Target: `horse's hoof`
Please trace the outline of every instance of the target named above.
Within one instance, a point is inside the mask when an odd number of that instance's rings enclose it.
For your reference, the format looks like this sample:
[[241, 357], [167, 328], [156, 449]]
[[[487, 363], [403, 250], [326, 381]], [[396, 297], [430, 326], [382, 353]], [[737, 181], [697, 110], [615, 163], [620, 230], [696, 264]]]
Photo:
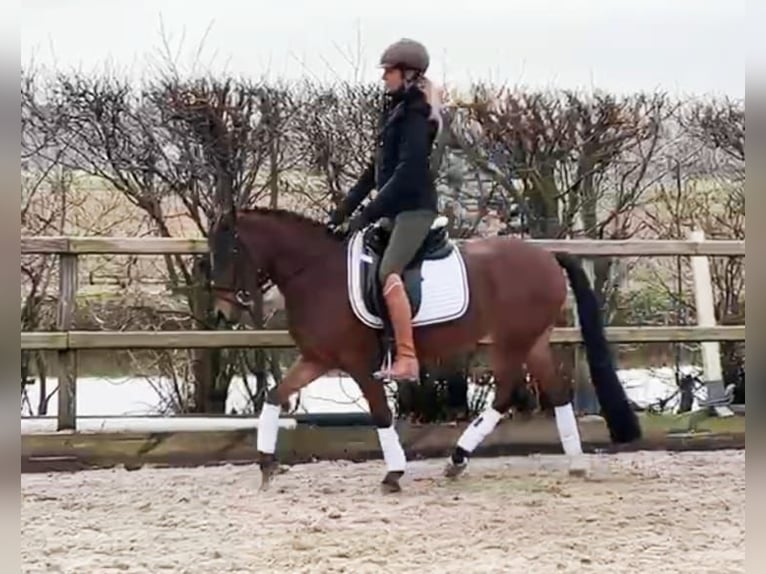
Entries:
[[570, 477], [579, 478], [583, 478], [587, 477], [588, 473], [588, 466], [587, 461], [583, 458], [578, 457], [570, 461], [568, 472]]
[[264, 462], [260, 464], [261, 476], [262, 477], [260, 489], [262, 491], [266, 491], [269, 487], [274, 477], [278, 474], [284, 473], [282, 469], [276, 460], [269, 460], [271, 461]]
[[467, 467], [467, 460], [460, 463], [456, 463], [450, 458], [444, 470], [444, 476], [451, 479], [455, 479], [463, 473]]
[[399, 482], [404, 473], [403, 471], [389, 471], [385, 476], [381, 483], [381, 489], [384, 494], [394, 493], [401, 492], [402, 488]]

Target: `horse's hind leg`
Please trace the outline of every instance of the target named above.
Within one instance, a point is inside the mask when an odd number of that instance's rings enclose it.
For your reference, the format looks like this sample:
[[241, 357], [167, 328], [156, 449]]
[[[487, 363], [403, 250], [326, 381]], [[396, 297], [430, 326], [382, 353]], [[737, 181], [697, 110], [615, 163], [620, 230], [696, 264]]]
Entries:
[[584, 456], [578, 427], [571, 401], [572, 393], [569, 385], [557, 374], [550, 344], [550, 330], [536, 341], [527, 358], [527, 368], [531, 376], [536, 379], [541, 390], [547, 395], [554, 407], [557, 428], [564, 453], [569, 457], [569, 474], [575, 476], [584, 476], [587, 472], [587, 464]]
[[468, 426], [460, 437], [444, 471], [445, 477], [454, 478], [461, 474], [467, 466], [469, 456], [494, 429], [511, 406], [513, 386], [518, 379], [517, 375], [522, 365], [524, 354], [517, 351], [502, 352], [508, 347], [494, 343], [491, 349], [492, 359], [492, 367], [495, 377], [495, 395], [492, 405], [488, 407]]

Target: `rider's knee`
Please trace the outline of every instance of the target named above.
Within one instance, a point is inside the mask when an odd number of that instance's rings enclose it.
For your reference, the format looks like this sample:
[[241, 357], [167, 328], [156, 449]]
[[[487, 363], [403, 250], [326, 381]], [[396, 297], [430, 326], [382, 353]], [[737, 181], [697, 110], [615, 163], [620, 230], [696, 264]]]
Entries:
[[381, 284], [385, 284], [389, 277], [393, 275], [400, 275], [401, 271], [398, 269], [396, 264], [392, 264], [392, 262], [384, 260], [381, 264], [378, 269], [378, 278]]

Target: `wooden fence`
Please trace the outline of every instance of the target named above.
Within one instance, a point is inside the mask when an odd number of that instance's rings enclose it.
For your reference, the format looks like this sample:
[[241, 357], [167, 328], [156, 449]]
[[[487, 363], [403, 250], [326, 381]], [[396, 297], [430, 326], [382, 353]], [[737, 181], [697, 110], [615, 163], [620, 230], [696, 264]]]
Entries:
[[[246, 347], [281, 348], [293, 347], [293, 342], [286, 331], [72, 331], [77, 288], [78, 256], [93, 254], [136, 255], [207, 254], [207, 242], [201, 239], [160, 238], [74, 237], [21, 237], [21, 254], [58, 255], [60, 265], [56, 332], [21, 332], [21, 350], [52, 350], [58, 353], [58, 430], [74, 430], [76, 418], [76, 352], [85, 349], [118, 349], [221, 348]], [[550, 250], [586, 256], [745, 256], [745, 242], [733, 240], [708, 240], [696, 241], [674, 240], [529, 240]], [[614, 343], [641, 342], [691, 342], [737, 340], [745, 340], [745, 325], [708, 327], [607, 327], [607, 338]], [[559, 343], [576, 343], [582, 341], [578, 328], [560, 328], [555, 330], [553, 341]]]

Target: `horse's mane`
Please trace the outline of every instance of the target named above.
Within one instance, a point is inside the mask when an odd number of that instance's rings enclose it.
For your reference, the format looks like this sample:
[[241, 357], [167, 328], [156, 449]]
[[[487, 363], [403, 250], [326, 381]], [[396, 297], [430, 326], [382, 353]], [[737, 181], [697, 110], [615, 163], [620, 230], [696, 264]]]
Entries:
[[281, 220], [295, 222], [314, 230], [321, 231], [330, 237], [340, 241], [342, 239], [337, 235], [332, 233], [328, 230], [326, 222], [320, 221], [299, 213], [285, 209], [256, 206], [250, 208], [238, 210], [241, 215], [246, 215], [250, 214], [257, 215], [261, 215]]

